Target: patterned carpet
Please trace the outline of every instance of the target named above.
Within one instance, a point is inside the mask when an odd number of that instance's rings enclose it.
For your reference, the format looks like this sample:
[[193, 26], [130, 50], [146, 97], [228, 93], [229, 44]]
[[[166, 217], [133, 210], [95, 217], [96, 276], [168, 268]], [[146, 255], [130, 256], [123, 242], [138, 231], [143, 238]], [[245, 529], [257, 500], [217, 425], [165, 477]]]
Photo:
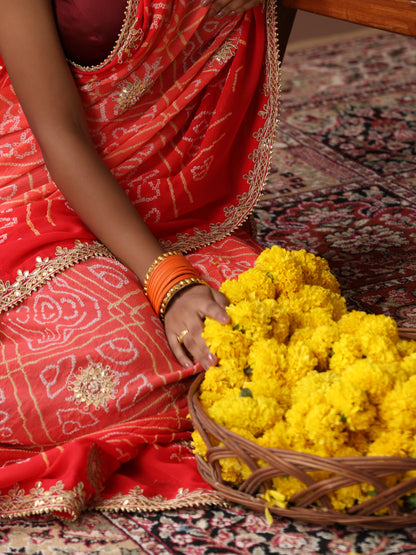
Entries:
[[[391, 315], [402, 325], [416, 326], [416, 40], [395, 35], [371, 34], [344, 41], [288, 52], [283, 68], [281, 119], [269, 181], [262, 201], [256, 211], [260, 241], [266, 246], [276, 243], [291, 249], [303, 248], [327, 258], [340, 281], [350, 308]], [[323, 527], [282, 519], [269, 526], [264, 517], [238, 506], [206, 508], [144, 514], [86, 514], [76, 523], [66, 524], [44, 517], [32, 522], [20, 520], [0, 524], [0, 554], [28, 553], [38, 555], [71, 553], [152, 554], [208, 555], [216, 553], [261, 555], [272, 553], [284, 555], [416, 554], [416, 527], [386, 532], [339, 526]]]

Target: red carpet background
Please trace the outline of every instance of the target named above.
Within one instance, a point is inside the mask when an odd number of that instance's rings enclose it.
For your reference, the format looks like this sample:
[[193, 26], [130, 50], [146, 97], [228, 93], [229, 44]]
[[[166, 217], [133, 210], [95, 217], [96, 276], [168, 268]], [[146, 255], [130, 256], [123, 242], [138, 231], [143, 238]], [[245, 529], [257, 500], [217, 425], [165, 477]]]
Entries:
[[[259, 238], [266, 247], [276, 244], [292, 249], [304, 248], [327, 259], [339, 280], [350, 308], [391, 315], [401, 324], [416, 327], [416, 40], [392, 34], [372, 34], [362, 37], [288, 52], [282, 70], [281, 118], [269, 180], [262, 200], [256, 210]], [[62, 554], [66, 553], [159, 554], [211, 555], [215, 553], [264, 555], [273, 554], [289, 555], [416, 554], [416, 527], [386, 532], [336, 526], [328, 528], [282, 519], [269, 526], [264, 517], [238, 506], [191, 509], [147, 514], [87, 514], [74, 524], [61, 523], [46, 516], [34, 521], [17, 520], [0, 524], [0, 553]]]

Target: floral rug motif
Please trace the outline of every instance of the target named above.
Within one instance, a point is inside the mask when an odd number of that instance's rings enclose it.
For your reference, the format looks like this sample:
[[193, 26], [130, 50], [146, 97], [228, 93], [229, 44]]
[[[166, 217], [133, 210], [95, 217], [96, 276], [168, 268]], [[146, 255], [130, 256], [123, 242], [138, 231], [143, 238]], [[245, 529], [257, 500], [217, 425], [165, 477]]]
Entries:
[[[416, 40], [398, 35], [370, 33], [366, 36], [287, 52], [282, 71], [281, 119], [268, 184], [255, 213], [260, 241], [266, 246], [277, 244], [290, 249], [302, 248], [326, 258], [339, 281], [350, 308], [391, 315], [403, 326], [416, 326]], [[68, 553], [112, 554], [116, 555], [147, 554], [209, 555], [214, 554], [293, 555], [416, 554], [416, 526], [390, 531], [364, 530], [356, 527], [330, 526], [325, 527], [279, 518], [270, 526], [263, 515], [235, 505], [138, 514], [85, 514], [75, 523], [63, 523], [46, 516], [31, 521], [21, 520], [0, 523], [0, 554], [62, 555]]]

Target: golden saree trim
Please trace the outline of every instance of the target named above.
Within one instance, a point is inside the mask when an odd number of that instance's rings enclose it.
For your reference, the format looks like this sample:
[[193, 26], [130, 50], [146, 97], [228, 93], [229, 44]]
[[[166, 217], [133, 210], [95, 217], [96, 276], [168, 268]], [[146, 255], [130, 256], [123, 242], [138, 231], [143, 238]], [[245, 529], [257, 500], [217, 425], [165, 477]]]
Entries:
[[[224, 220], [210, 225], [210, 230], [194, 228], [191, 233], [178, 233], [176, 241], [166, 240], [159, 240], [166, 250], [178, 250], [184, 253], [188, 253], [212, 244], [229, 236], [237, 229], [242, 226], [249, 217], [261, 196], [270, 171], [271, 155], [279, 121], [280, 63], [276, 17], [276, 11], [274, 2], [268, 1], [265, 6], [266, 32], [266, 48], [264, 64], [265, 80], [264, 91], [267, 96], [267, 100], [258, 114], [265, 122], [264, 126], [252, 134], [258, 145], [248, 156], [254, 163], [254, 167], [250, 172], [243, 175], [242, 179], [247, 182], [249, 186], [248, 191], [237, 196], [237, 203], [233, 205], [225, 205], [223, 211], [225, 216]], [[211, 60], [221, 64], [234, 54], [233, 44], [227, 41]]]
[[60, 481], [49, 489], [45, 488], [42, 482], [38, 482], [28, 493], [17, 484], [4, 495], [0, 495], [0, 520], [4, 521], [35, 516], [51, 514], [63, 521], [74, 521], [82, 511], [87, 510], [101, 512], [144, 512], [170, 510], [207, 505], [226, 505], [226, 501], [216, 492], [206, 489], [191, 491], [179, 487], [176, 497], [170, 500], [160, 495], [148, 498], [143, 494], [143, 490], [138, 486], [132, 489], [126, 494], [121, 493], [107, 500], [97, 497], [91, 504], [87, 504], [86, 496], [83, 482], [79, 482], [73, 490], [65, 490], [64, 484]]
[[103, 245], [96, 241], [92, 243], [82, 243], [76, 239], [74, 248], [60, 247], [56, 247], [56, 254], [53, 259], [36, 257], [36, 267], [31, 271], [26, 271], [18, 270], [16, 279], [14, 283], [0, 281], [0, 313], [11, 309], [23, 301], [39, 288], [58, 274], [80, 262], [87, 260], [93, 257], [107, 257], [114, 258], [111, 252]]
[[75, 520], [80, 513], [81, 510], [85, 508], [86, 496], [83, 482], [79, 482], [73, 490], [64, 490], [65, 486], [62, 481], [58, 481], [55, 485], [48, 489], [44, 487], [43, 483], [39, 481], [28, 493], [17, 483], [9, 490], [7, 494], [0, 495], [0, 515], [2, 520], [26, 517], [45, 514], [53, 514], [64, 520]]
[[139, 486], [133, 488], [126, 494], [119, 493], [110, 499], [97, 498], [91, 505], [90, 509], [102, 512], [120, 512], [153, 511], [170, 510], [205, 505], [224, 505], [227, 503], [220, 494], [214, 491], [201, 489], [193, 491], [187, 489], [179, 488], [176, 496], [172, 499], [167, 499], [161, 495], [157, 495], [152, 497], [146, 497], [143, 493], [143, 489]]

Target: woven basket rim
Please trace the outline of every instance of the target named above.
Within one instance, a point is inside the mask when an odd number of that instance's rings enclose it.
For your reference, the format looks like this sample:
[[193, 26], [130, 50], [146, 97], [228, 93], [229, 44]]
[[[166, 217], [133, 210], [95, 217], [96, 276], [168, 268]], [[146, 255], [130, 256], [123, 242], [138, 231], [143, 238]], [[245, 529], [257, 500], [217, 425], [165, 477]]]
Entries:
[[[264, 512], [267, 507], [271, 514], [321, 525], [339, 524], [360, 526], [364, 528], [386, 530], [405, 527], [416, 523], [416, 511], [406, 512], [399, 507], [397, 500], [411, 490], [416, 490], [416, 477], [389, 488], [378, 478], [391, 474], [408, 470], [416, 470], [416, 459], [409, 457], [369, 456], [349, 457], [327, 457], [283, 449], [262, 447], [214, 422], [204, 411], [198, 399], [200, 385], [204, 377], [203, 372], [194, 380], [188, 393], [188, 407], [192, 423], [201, 436], [208, 448], [206, 459], [197, 454], [196, 459], [201, 476], [228, 501], [240, 504], [258, 512]], [[301, 503], [285, 508], [267, 505], [266, 501], [256, 495], [264, 485], [263, 480], [277, 475], [273, 463], [287, 470], [278, 472], [295, 476], [306, 484], [305, 491], [291, 499]], [[326, 493], [353, 483], [368, 483], [372, 483], [378, 492], [373, 498], [354, 507], [345, 513], [335, 510]], [[253, 473], [238, 489], [224, 482], [218, 460], [227, 456], [238, 457], [250, 467]], [[336, 477], [320, 482], [314, 482], [305, 472], [318, 469], [333, 472]], [[416, 327], [399, 327], [400, 337], [407, 339], [416, 339]], [[258, 469], [254, 459], [262, 459], [269, 463], [269, 467]], [[224, 446], [213, 446], [209, 437], [209, 433], [221, 442]], [[389, 508], [387, 514], [374, 515], [375, 511], [385, 507]], [[312, 505], [318, 498], [320, 506]]]

